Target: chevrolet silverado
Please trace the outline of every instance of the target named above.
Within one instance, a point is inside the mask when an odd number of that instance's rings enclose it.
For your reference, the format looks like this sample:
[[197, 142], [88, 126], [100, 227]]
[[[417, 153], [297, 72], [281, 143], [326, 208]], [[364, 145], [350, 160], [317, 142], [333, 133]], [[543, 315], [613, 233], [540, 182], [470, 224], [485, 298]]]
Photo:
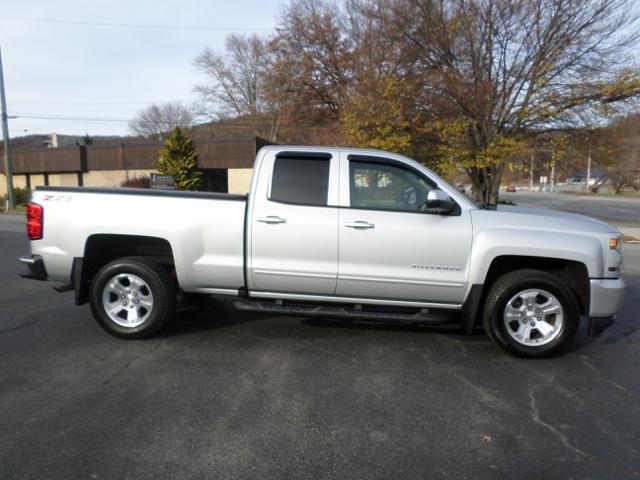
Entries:
[[27, 229], [32, 253], [20, 259], [28, 265], [31, 278], [61, 282], [58, 291], [74, 290], [76, 304], [90, 303], [95, 320], [108, 332], [121, 338], [138, 339], [156, 334], [169, 320], [182, 294], [233, 296], [231, 303], [241, 311], [306, 317], [315, 316], [366, 321], [409, 322], [430, 325], [457, 322], [467, 334], [481, 326], [494, 343], [514, 356], [541, 357], [558, 354], [572, 342], [582, 318], [587, 318], [589, 334], [599, 334], [612, 323], [623, 297], [621, 238], [617, 229], [602, 222], [575, 214], [508, 206], [480, 206], [418, 162], [396, 154], [373, 150], [311, 147], [269, 146], [258, 151], [249, 195], [115, 188], [37, 187], [27, 208]]

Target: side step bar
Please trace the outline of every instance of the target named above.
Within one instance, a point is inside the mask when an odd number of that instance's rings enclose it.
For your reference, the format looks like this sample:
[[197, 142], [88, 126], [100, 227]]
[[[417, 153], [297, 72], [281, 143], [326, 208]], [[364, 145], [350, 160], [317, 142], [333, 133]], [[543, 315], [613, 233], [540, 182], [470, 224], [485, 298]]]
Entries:
[[427, 309], [422, 309], [418, 312], [412, 313], [389, 312], [379, 311], [362, 310], [360, 306], [349, 307], [324, 305], [287, 305], [282, 302], [278, 303], [251, 300], [247, 299], [234, 299], [230, 303], [237, 311], [275, 315], [282, 315], [306, 317], [336, 318], [343, 319], [382, 322], [404, 323], [434, 325], [442, 325], [456, 322], [456, 317], [451, 313], [439, 313], [431, 312]]

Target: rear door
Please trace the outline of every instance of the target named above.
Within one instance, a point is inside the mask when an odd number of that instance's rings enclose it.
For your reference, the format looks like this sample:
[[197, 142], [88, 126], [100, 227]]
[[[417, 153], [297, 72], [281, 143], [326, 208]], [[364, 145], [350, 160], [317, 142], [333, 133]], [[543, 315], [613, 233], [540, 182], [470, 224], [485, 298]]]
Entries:
[[335, 294], [338, 265], [338, 223], [337, 192], [339, 160], [329, 153], [315, 152], [281, 152], [277, 154], [267, 154], [261, 165], [251, 215], [250, 239], [249, 289], [254, 291], [330, 295]]
[[428, 302], [442, 304], [459, 304], [463, 299], [467, 280], [472, 238], [472, 225], [468, 210], [459, 207], [451, 216], [425, 212], [427, 193], [438, 185], [422, 172], [397, 160], [348, 154], [343, 159], [339, 227], [339, 270], [337, 295], [344, 296]]

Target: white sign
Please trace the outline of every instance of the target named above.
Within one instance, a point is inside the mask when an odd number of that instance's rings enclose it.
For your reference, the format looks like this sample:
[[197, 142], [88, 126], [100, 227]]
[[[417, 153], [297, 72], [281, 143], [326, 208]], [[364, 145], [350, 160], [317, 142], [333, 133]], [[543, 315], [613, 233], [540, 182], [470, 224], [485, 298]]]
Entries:
[[175, 181], [173, 177], [174, 176], [151, 173], [151, 189], [170, 190], [174, 190], [176, 189], [175, 185]]

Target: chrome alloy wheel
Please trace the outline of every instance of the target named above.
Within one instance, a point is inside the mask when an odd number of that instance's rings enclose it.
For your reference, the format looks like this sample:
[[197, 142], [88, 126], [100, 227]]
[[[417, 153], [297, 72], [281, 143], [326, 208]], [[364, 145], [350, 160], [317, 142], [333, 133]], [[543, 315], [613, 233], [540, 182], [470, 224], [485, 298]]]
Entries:
[[145, 322], [151, 313], [153, 306], [153, 296], [151, 290], [147, 284], [143, 279], [136, 275], [128, 273], [123, 273], [112, 277], [107, 283], [103, 290], [102, 297], [103, 308], [111, 320], [117, 324], [124, 327], [133, 328], [138, 326]]
[[562, 330], [564, 318], [563, 308], [559, 300], [549, 292], [541, 289], [528, 289], [515, 294], [507, 303], [504, 311], [503, 320], [508, 334], [520, 344], [528, 346], [539, 346], [549, 343], [559, 336]]

